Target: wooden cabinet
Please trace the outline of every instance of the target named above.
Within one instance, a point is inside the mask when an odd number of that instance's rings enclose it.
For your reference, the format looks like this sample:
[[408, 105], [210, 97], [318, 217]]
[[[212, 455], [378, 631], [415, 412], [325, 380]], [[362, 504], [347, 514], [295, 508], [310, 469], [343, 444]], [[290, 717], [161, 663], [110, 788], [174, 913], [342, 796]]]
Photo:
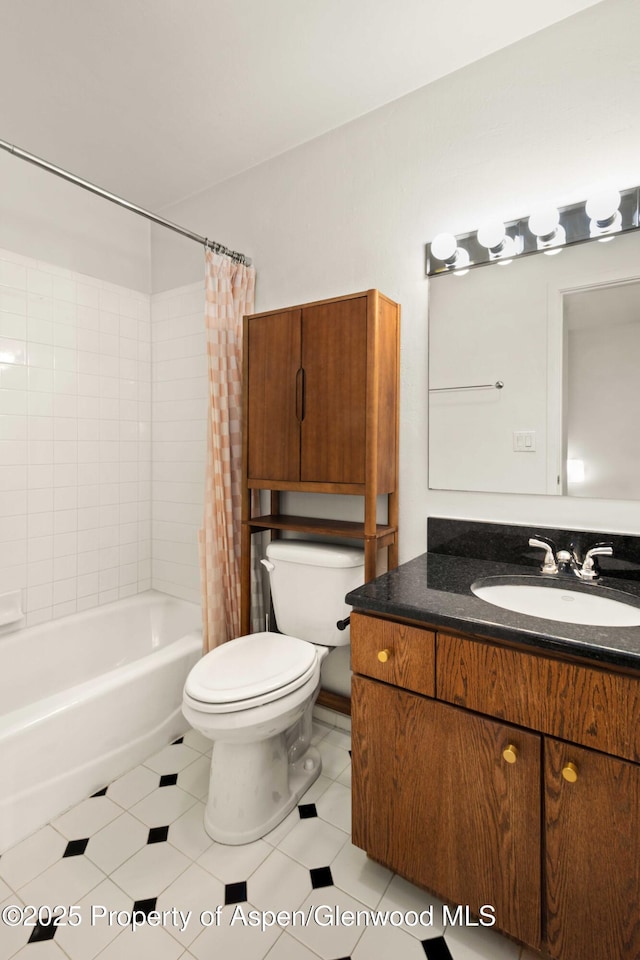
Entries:
[[[494, 904], [499, 929], [558, 960], [636, 960], [640, 955], [640, 776], [637, 735], [640, 706], [640, 678], [494, 643], [354, 612], [352, 622], [353, 684], [353, 838], [372, 856], [448, 901], [467, 904], [477, 913], [482, 904]], [[403, 665], [422, 657], [433, 680], [433, 695], [423, 681], [407, 682]], [[373, 651], [383, 643], [386, 657], [381, 665]], [[383, 672], [397, 654], [396, 668]]]
[[[478, 916], [486, 903], [494, 907], [503, 930], [532, 945], [539, 944], [540, 880], [540, 736], [488, 720], [431, 699], [361, 677], [354, 677], [352, 689], [353, 842], [385, 865], [451, 901], [466, 905]], [[503, 751], [516, 743], [518, 762], [512, 765], [503, 758]]]
[[[242, 630], [248, 630], [250, 594], [250, 535], [268, 528], [276, 537], [281, 530], [363, 540], [365, 553], [365, 580], [375, 577], [379, 549], [387, 548], [387, 567], [397, 566], [398, 473], [399, 306], [375, 290], [249, 316], [244, 320], [244, 356], [242, 600]], [[292, 516], [280, 512], [280, 493], [288, 491], [352, 495], [364, 498], [364, 522], [356, 522]], [[250, 507], [252, 490], [271, 491], [270, 513], [255, 515]], [[387, 495], [387, 517], [379, 524], [377, 516], [379, 495]]]

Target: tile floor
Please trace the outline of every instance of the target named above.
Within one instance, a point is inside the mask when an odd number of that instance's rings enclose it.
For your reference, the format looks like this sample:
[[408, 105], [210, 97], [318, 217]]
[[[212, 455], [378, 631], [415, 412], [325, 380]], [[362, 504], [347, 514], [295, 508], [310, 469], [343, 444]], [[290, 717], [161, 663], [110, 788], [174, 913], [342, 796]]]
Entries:
[[[373, 862], [350, 843], [350, 762], [348, 733], [316, 721], [313, 736], [323, 758], [323, 774], [283, 823], [265, 838], [238, 848], [214, 843], [203, 830], [203, 803], [208, 787], [209, 743], [194, 730], [0, 856], [0, 916], [0, 960], [93, 960], [212, 960], [216, 958], [243, 960], [420, 960], [533, 960], [534, 956], [489, 929], [445, 927], [437, 920], [440, 902]], [[434, 905], [433, 926], [407, 925], [378, 927], [330, 923], [337, 911], [422, 911]], [[75, 906], [63, 925], [40, 924], [24, 906], [41, 904]], [[318, 907], [315, 923], [286, 925], [284, 913], [276, 926], [266, 926], [274, 911], [305, 911]], [[20, 912], [36, 925], [8, 925]], [[264, 920], [265, 929], [254, 925], [255, 919]], [[132, 914], [140, 921], [134, 930]]]

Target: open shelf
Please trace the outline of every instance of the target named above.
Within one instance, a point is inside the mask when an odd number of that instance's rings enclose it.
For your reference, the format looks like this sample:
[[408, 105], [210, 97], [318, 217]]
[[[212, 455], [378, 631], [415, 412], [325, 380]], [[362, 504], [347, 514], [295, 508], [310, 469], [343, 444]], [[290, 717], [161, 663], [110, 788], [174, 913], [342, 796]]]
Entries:
[[[322, 536], [341, 537], [362, 540], [366, 538], [364, 524], [358, 522], [285, 515], [270, 514], [252, 518], [244, 522], [253, 530], [263, 529], [284, 530]], [[384, 524], [377, 524], [375, 535], [379, 547], [388, 546], [395, 541], [396, 531], [395, 527]]]

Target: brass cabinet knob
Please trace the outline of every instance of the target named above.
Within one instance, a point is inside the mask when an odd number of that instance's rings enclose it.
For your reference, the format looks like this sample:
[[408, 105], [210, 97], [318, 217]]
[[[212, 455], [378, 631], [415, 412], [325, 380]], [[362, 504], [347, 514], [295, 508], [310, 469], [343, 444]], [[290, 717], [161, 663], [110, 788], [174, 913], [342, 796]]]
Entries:
[[562, 769], [562, 775], [565, 780], [570, 783], [575, 783], [578, 778], [578, 771], [576, 766], [573, 762], [569, 761]]
[[377, 657], [380, 662], [385, 663], [390, 659], [391, 655], [391, 649], [386, 648], [378, 652]]
[[518, 751], [516, 746], [510, 743], [503, 751], [503, 758], [507, 763], [512, 764], [516, 762], [517, 758]]

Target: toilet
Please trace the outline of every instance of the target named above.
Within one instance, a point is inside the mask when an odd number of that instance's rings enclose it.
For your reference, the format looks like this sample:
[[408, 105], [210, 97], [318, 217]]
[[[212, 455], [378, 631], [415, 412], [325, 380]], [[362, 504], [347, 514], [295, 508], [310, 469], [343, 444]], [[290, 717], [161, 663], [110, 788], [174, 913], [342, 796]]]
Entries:
[[336, 627], [351, 611], [344, 601], [345, 594], [364, 582], [364, 552], [357, 548], [292, 540], [274, 540], [267, 546], [265, 564], [269, 574], [272, 599], [279, 633], [263, 632], [243, 636], [225, 643], [204, 656], [190, 671], [184, 687], [182, 712], [190, 725], [213, 742], [208, 799], [204, 819], [205, 830], [214, 840], [226, 844], [245, 844], [264, 836], [282, 821], [321, 772], [320, 752], [311, 745], [312, 711], [320, 686], [321, 664], [332, 648], [349, 644], [349, 630]]

